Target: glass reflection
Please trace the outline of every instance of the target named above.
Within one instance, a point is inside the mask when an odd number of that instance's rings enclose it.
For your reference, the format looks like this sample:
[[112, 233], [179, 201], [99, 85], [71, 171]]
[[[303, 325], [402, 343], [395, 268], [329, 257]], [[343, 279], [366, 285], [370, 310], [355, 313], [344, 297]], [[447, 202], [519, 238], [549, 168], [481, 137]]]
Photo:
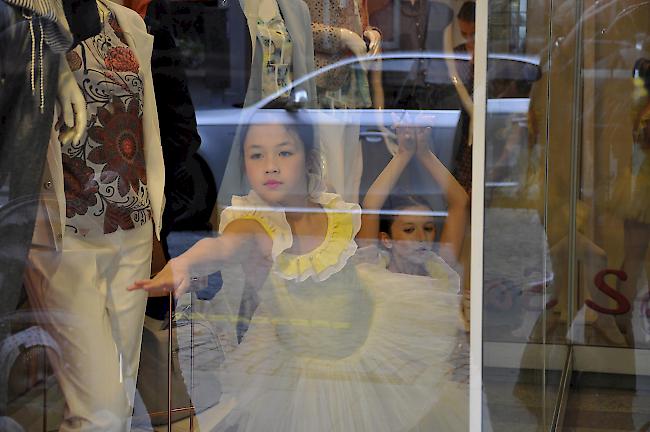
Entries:
[[[363, 217], [358, 205], [344, 202], [338, 195], [324, 191], [320, 173], [322, 166], [312, 124], [301, 122], [289, 124], [258, 123], [242, 127], [241, 168], [252, 190], [246, 196], [233, 196], [232, 203], [221, 215], [220, 237], [202, 240], [173, 260], [153, 279], [136, 282], [130, 290], [171, 291], [181, 299], [201, 277], [222, 269], [224, 285], [211, 302], [220, 313], [205, 321], [212, 337], [222, 335], [230, 342], [217, 341], [224, 359], [211, 370], [198, 366], [206, 376], [214, 376], [222, 393], [216, 405], [210, 406], [193, 395], [194, 402], [206, 409], [197, 416], [201, 429], [272, 430], [302, 430], [308, 422], [310, 430], [386, 430], [422, 428], [444, 425], [446, 430], [463, 430], [467, 417], [466, 380], [453, 375], [454, 367], [466, 365], [462, 352], [452, 356], [457, 340], [459, 276], [433, 250], [434, 224], [426, 208], [402, 210], [382, 237], [389, 261], [382, 261], [378, 245], [380, 209], [405, 166], [415, 155], [447, 193], [450, 209], [449, 222], [445, 222], [441, 237], [453, 256], [458, 254], [464, 231], [463, 221], [468, 196], [428, 148], [427, 129], [398, 128], [399, 151], [366, 194]], [[363, 247], [358, 250], [355, 236]]]

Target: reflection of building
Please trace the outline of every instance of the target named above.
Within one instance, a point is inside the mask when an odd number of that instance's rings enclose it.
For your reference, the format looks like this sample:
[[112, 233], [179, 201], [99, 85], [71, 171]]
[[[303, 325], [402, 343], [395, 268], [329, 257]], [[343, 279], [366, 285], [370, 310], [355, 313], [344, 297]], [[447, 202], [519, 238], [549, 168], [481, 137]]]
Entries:
[[494, 0], [489, 2], [490, 12], [490, 16], [489, 51], [494, 52], [524, 53], [526, 48], [528, 3], [526, 0]]

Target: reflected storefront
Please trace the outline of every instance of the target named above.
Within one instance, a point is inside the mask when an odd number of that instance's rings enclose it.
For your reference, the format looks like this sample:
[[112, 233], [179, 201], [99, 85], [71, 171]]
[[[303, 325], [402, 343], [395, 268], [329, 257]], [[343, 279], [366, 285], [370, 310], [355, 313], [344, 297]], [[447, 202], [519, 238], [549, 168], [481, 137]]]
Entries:
[[642, 1], [540, 0], [209, 0], [0, 0], [3, 22], [0, 37], [0, 93], [3, 126], [0, 137], [0, 341], [0, 431], [376, 431], [645, 430], [649, 427], [650, 339], [647, 248], [650, 243], [650, 72], [649, 5]]
[[483, 344], [484, 428], [502, 430], [646, 430], [650, 418], [642, 408], [647, 394], [647, 259], [648, 237], [643, 233], [647, 222], [647, 142], [645, 121], [650, 87], [647, 74], [649, 9], [646, 2], [581, 1], [509, 3], [515, 8], [504, 14], [498, 2], [490, 2], [488, 21], [488, 52], [524, 54], [538, 59], [539, 75], [528, 90], [525, 115], [508, 119], [512, 126], [500, 130], [502, 97], [490, 101], [491, 85], [500, 86], [487, 72], [485, 203]]

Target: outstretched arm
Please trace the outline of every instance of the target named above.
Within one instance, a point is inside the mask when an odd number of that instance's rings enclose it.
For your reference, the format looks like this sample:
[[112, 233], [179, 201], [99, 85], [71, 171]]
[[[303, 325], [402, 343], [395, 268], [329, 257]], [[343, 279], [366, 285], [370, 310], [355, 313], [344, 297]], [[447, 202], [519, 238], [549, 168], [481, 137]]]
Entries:
[[152, 280], [142, 280], [134, 282], [127, 290], [134, 290], [143, 289], [153, 295], [165, 295], [172, 291], [177, 298], [189, 290], [192, 281], [215, 272], [228, 265], [241, 263], [250, 253], [252, 249], [271, 252], [271, 240], [258, 223], [251, 220], [237, 220], [229, 224], [221, 236], [216, 238], [206, 238], [199, 241], [187, 251], [181, 255], [169, 261], [165, 267]]
[[450, 246], [455, 258], [458, 259], [463, 242], [468, 215], [468, 207], [469, 199], [468, 195], [462, 187], [449, 171], [429, 149], [429, 138], [430, 136], [428, 128], [419, 128], [416, 133], [417, 139], [417, 158], [422, 164], [445, 193], [448, 207], [448, 213], [442, 230], [440, 242]]
[[362, 217], [362, 225], [357, 237], [364, 240], [375, 241], [378, 239], [379, 231], [379, 213], [389, 195], [414, 154], [415, 150], [415, 138], [413, 129], [401, 127], [397, 129], [397, 138], [399, 146], [397, 154], [391, 160], [370, 187], [362, 203], [363, 212]]

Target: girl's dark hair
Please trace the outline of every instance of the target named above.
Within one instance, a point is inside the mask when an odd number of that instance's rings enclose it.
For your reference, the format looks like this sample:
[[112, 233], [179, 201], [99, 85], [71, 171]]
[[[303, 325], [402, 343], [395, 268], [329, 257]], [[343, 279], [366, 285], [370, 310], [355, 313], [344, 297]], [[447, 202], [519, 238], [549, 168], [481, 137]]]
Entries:
[[430, 204], [422, 197], [415, 195], [402, 195], [397, 192], [393, 192], [388, 198], [385, 203], [380, 214], [380, 231], [385, 233], [392, 237], [392, 226], [398, 215], [394, 212], [407, 208], [417, 206], [421, 206], [433, 211]]
[[640, 58], [635, 63], [633, 69], [633, 76], [642, 79], [644, 83], [645, 88], [650, 92], [650, 59]]
[[[303, 116], [291, 118], [291, 122], [279, 123], [289, 132], [294, 134], [300, 140], [304, 148], [305, 154], [306, 172], [321, 176], [321, 158], [319, 145], [317, 144], [316, 131], [311, 121], [303, 115]], [[253, 122], [254, 115], [246, 124], [241, 126], [239, 135], [240, 161], [242, 174], [245, 175], [244, 152], [244, 144], [251, 127], [275, 124], [271, 119], [262, 121]]]

